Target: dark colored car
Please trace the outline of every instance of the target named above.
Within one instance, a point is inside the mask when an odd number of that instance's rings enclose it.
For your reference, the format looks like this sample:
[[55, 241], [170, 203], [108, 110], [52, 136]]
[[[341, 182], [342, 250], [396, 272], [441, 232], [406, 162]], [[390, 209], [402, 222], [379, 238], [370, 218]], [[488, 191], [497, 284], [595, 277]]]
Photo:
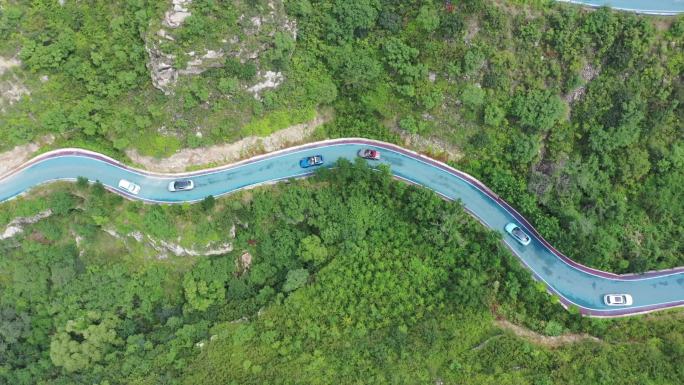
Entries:
[[168, 190], [172, 192], [192, 190], [194, 188], [194, 184], [192, 180], [177, 180], [169, 183], [168, 188]]
[[324, 160], [322, 155], [316, 155], [308, 157], [302, 159], [299, 163], [302, 168], [307, 168], [309, 167], [322, 165]]
[[379, 151], [372, 149], [362, 149], [358, 152], [358, 156], [359, 156], [365, 159], [374, 160], [379, 160], [381, 156], [379, 152]]

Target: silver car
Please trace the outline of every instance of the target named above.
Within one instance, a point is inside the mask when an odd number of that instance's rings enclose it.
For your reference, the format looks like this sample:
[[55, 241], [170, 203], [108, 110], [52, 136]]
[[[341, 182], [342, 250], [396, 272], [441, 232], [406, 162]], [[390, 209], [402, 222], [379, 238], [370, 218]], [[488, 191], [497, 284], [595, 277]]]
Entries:
[[171, 181], [168, 186], [168, 190], [171, 192], [192, 190], [194, 187], [194, 182], [191, 180], [177, 180], [175, 181]]

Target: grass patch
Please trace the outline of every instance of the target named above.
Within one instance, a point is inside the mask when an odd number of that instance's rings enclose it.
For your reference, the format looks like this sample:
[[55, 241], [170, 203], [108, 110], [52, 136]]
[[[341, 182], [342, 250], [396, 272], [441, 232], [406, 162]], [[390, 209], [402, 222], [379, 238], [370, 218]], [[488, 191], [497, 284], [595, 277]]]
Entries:
[[262, 118], [254, 120], [246, 125], [241, 129], [241, 133], [246, 136], [267, 136], [278, 130], [286, 128], [293, 125], [303, 123], [314, 119], [316, 113], [314, 108], [305, 108], [307, 109], [284, 110], [279, 110], [268, 114]]

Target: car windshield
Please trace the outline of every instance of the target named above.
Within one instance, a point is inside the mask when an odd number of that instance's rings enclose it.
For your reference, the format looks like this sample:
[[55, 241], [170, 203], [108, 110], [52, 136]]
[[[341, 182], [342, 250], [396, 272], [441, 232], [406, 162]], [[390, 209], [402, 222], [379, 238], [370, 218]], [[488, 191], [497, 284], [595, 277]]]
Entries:
[[175, 188], [184, 188], [189, 186], [190, 182], [188, 181], [176, 181], [174, 185]]
[[518, 238], [524, 241], [526, 241], [529, 239], [528, 237], [520, 228], [516, 227], [516, 228], [512, 230], [512, 233]]

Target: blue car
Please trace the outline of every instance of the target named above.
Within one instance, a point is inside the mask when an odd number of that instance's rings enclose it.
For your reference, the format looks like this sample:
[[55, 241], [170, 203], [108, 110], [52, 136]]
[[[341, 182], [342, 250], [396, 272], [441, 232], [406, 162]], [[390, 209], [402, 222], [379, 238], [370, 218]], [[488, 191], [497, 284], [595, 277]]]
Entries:
[[309, 167], [322, 165], [324, 161], [322, 155], [316, 155], [308, 157], [302, 159], [299, 163], [302, 168], [307, 168]]

